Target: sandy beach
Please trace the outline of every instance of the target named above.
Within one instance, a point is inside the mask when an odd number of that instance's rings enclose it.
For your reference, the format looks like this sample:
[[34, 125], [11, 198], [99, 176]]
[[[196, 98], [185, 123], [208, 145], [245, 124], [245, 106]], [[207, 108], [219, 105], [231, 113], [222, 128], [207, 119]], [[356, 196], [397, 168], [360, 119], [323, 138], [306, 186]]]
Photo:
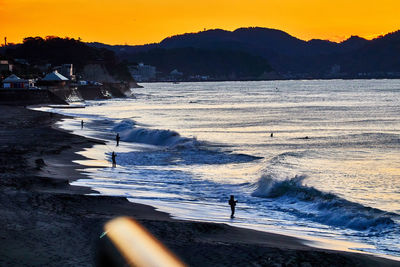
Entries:
[[302, 240], [293, 237], [233, 227], [229, 225], [177, 220], [171, 218], [168, 214], [156, 211], [153, 207], [132, 203], [124, 198], [85, 195], [93, 191], [89, 188], [72, 186], [68, 183], [84, 176], [76, 170], [79, 166], [72, 161], [82, 159], [76, 152], [102, 142], [101, 141], [80, 137], [58, 129], [53, 126], [63, 116], [30, 110], [20, 107], [0, 106], [1, 111], [0, 118], [0, 225], [0, 266], [94, 266], [96, 261], [97, 244], [105, 222], [119, 216], [129, 216], [135, 218], [190, 266], [365, 266], [400, 266], [399, 262], [364, 254], [324, 250], [306, 246]]

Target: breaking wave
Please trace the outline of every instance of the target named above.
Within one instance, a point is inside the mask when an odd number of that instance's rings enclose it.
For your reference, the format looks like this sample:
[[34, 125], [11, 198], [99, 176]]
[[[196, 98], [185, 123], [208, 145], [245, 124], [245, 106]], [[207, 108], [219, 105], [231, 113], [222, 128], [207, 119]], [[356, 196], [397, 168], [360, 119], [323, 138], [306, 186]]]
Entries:
[[220, 149], [209, 146], [204, 142], [200, 142], [195, 138], [188, 138], [180, 136], [177, 132], [169, 130], [148, 129], [140, 127], [136, 127], [136, 122], [129, 120], [124, 120], [114, 126], [112, 130], [119, 133], [122, 141], [148, 144], [170, 148], [171, 149], [163, 149], [159, 151], [152, 151], [152, 153], [138, 151], [123, 153], [119, 153], [119, 163], [123, 165], [131, 165], [150, 166], [157, 165], [161, 166], [166, 165], [180, 165], [203, 164], [219, 164], [242, 163], [253, 161], [262, 158], [249, 155], [233, 153], [229, 151], [220, 151]]
[[331, 193], [326, 193], [318, 190], [313, 187], [309, 187], [302, 184], [306, 176], [296, 176], [293, 178], [280, 181], [274, 179], [269, 175], [265, 175], [255, 184], [256, 188], [251, 196], [273, 199], [281, 202], [283, 209], [288, 209], [285, 211], [293, 213], [297, 216], [320, 223], [331, 226], [351, 229], [361, 231], [380, 232], [396, 226], [396, 224], [392, 218], [396, 214], [365, 206], [357, 203], [351, 202]]
[[151, 129], [137, 127], [135, 122], [130, 120], [123, 120], [123, 121], [114, 126], [112, 130], [119, 133], [122, 141], [129, 142], [141, 143], [159, 146], [163, 146], [177, 148], [194, 148], [201, 144], [194, 138], [188, 138], [180, 136], [180, 134], [174, 131], [169, 130]]

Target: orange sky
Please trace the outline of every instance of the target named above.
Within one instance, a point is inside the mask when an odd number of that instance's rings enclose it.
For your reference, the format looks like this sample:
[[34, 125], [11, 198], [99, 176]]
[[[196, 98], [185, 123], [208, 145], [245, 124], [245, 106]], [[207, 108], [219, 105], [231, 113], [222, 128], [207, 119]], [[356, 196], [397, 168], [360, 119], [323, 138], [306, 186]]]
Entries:
[[0, 43], [6, 35], [10, 42], [21, 42], [24, 37], [53, 35], [63, 37], [67, 36], [76, 38], [81, 37], [84, 42], [96, 41], [112, 44], [142, 44], [161, 41], [164, 37], [187, 32], [195, 32], [205, 29], [221, 28], [231, 30], [241, 27], [256, 26], [274, 28], [283, 30], [301, 39], [309, 39], [316, 38], [340, 41], [352, 35], [358, 35], [363, 37], [370, 38], [400, 29], [400, 0], [338, 0], [334, 1], [318, 0], [207, 0], [200, 1], [182, 0], [35, 0], [0, 0]]

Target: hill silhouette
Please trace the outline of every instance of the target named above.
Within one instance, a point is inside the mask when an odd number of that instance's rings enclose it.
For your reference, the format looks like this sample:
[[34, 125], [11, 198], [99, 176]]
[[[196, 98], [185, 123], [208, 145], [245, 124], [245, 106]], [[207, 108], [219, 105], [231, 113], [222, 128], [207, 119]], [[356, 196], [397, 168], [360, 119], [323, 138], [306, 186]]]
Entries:
[[[272, 68], [278, 72], [285, 78], [328, 78], [389, 77], [400, 77], [400, 31], [394, 32], [371, 40], [367, 40], [357, 36], [353, 36], [340, 43], [316, 39], [308, 41], [301, 40], [282, 31], [274, 29], [255, 27], [253, 28], [241, 28], [231, 31], [217, 29], [179, 35], [166, 38], [159, 43], [139, 46], [107, 46], [96, 42], [90, 45], [111, 49], [119, 56], [125, 59], [131, 60], [139, 58], [138, 54], [143, 53], [156, 49], [174, 50], [175, 54], [179, 49], [194, 48], [209, 51], [239, 51], [247, 54], [265, 59]], [[161, 66], [161, 62], [151, 61], [156, 67]]]

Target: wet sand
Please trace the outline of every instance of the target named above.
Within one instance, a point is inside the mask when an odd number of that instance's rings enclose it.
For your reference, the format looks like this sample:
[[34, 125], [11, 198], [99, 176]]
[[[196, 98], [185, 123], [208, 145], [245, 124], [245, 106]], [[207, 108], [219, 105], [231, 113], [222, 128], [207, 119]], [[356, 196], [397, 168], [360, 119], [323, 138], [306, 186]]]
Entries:
[[225, 224], [220, 224], [173, 220], [168, 214], [156, 211], [153, 207], [140, 204], [131, 203], [124, 198], [84, 195], [93, 192], [89, 188], [72, 186], [68, 183], [83, 176], [76, 170], [79, 166], [71, 161], [83, 158], [75, 153], [102, 141], [100, 141], [73, 135], [51, 126], [63, 116], [14, 107], [0, 106], [0, 185], [0, 266], [93, 266], [95, 262], [97, 244], [105, 222], [118, 216], [129, 216], [135, 218], [190, 266], [355, 266], [400, 266], [399, 262], [363, 254], [325, 250], [308, 247], [299, 239], [287, 236], [233, 227]]

